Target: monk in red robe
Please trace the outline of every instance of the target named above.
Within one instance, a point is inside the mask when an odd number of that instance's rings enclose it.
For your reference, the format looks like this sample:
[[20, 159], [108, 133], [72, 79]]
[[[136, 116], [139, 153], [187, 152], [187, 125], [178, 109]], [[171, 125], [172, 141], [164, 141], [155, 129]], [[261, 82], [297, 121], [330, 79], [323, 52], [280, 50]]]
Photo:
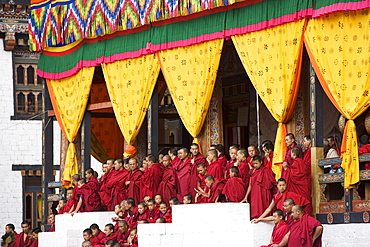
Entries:
[[137, 221], [143, 220], [147, 220], [149, 224], [148, 218], [149, 220], [149, 216], [147, 210], [147, 206], [144, 202], [140, 202], [138, 205], [137, 210], [138, 212]]
[[244, 182], [239, 176], [239, 171], [238, 167], [234, 166], [233, 165], [230, 169], [230, 173], [229, 177], [230, 177], [226, 182], [222, 194], [224, 194], [226, 198], [226, 201], [231, 202], [240, 202], [244, 197], [246, 193], [246, 186]]
[[183, 202], [183, 204], [186, 204], [184, 205], [188, 204], [192, 204], [193, 200], [193, 198], [191, 194], [186, 194], [188, 195], [184, 195]]
[[138, 160], [135, 158], [130, 158], [129, 163], [130, 174], [128, 179], [125, 183], [127, 187], [127, 191], [126, 193], [128, 197], [133, 198], [135, 202], [140, 202], [140, 181], [143, 173], [142, 171], [138, 169]]
[[[293, 192], [288, 192], [286, 188], [287, 188], [287, 183], [285, 179], [281, 178], [278, 181], [277, 185], [278, 191], [272, 198], [272, 200], [269, 206], [264, 212], [261, 216], [258, 217], [257, 222], [271, 213], [272, 212], [274, 208], [283, 210], [284, 212], [284, 202], [287, 198], [291, 198], [297, 204], [305, 206], [303, 207], [311, 206], [311, 203], [305, 198]], [[252, 220], [252, 222], [256, 222], [255, 220]]]
[[181, 162], [180, 158], [178, 156], [178, 150], [174, 148], [172, 150], [171, 148], [168, 152], [169, 157], [170, 156], [171, 161], [171, 165], [173, 166], [177, 166], [179, 162], [180, 163]]
[[171, 210], [172, 209], [168, 208], [168, 204], [164, 201], [160, 203], [160, 207], [159, 208], [160, 212], [159, 217], [161, 217], [165, 219], [166, 221], [166, 223], [172, 223], [172, 215]]
[[237, 162], [237, 153], [239, 149], [235, 146], [231, 146], [229, 149], [230, 160], [228, 161], [226, 165], [226, 169], [224, 171], [225, 175], [224, 176], [225, 179], [229, 179], [230, 177], [230, 168], [234, 166], [236, 166]]
[[72, 214], [80, 212], [89, 212], [98, 211], [102, 208], [100, 208], [100, 203], [99, 196], [97, 190], [94, 190], [94, 186], [97, 186], [92, 183], [89, 185], [86, 184], [86, 180], [85, 179], [81, 179], [78, 183], [78, 192], [79, 200], [77, 205], [76, 208]]
[[100, 242], [105, 236], [104, 232], [100, 230], [99, 226], [96, 224], [92, 224], [90, 227], [90, 228], [92, 232], [93, 237], [92, 238], [95, 244], [96, 243], [100, 243]]
[[110, 223], [108, 224], [106, 224], [104, 230], [105, 236], [100, 242], [101, 245], [105, 246], [106, 242], [110, 240], [117, 241], [117, 238], [118, 234], [114, 232], [114, 225]]
[[[307, 167], [302, 159], [297, 157], [300, 157], [301, 151], [298, 147], [294, 147], [291, 152], [292, 159], [294, 160], [290, 167], [284, 167], [285, 170], [284, 177], [287, 182], [287, 190], [295, 193], [300, 195], [304, 197], [311, 202], [311, 191], [309, 191], [311, 182], [307, 176]], [[311, 215], [312, 209], [305, 208], [306, 212]]]
[[204, 193], [200, 191], [196, 191], [198, 192], [196, 196], [196, 202], [203, 203], [214, 203], [224, 201], [222, 193], [225, 184], [225, 180], [223, 178], [222, 180], [215, 178], [211, 175], [209, 175], [205, 178], [205, 182], [207, 186], [205, 193]]
[[58, 209], [58, 214], [62, 214], [66, 213], [64, 211], [67, 200], [63, 199], [60, 199], [58, 204], [57, 211]]
[[203, 192], [204, 192], [206, 188], [205, 178], [208, 174], [209, 175], [205, 164], [203, 163], [199, 163], [197, 166], [198, 175], [197, 180], [197, 186], [195, 191], [197, 190]]
[[157, 208], [154, 199], [151, 199], [148, 201], [147, 208], [148, 219], [147, 219], [149, 223], [155, 223], [158, 218], [160, 217], [160, 211], [158, 207]]
[[109, 183], [111, 177], [115, 172], [114, 165], [114, 161], [115, 160], [111, 159], [107, 161], [106, 165], [102, 165], [107, 167], [104, 169], [103, 167], [103, 172], [106, 171], [104, 175], [100, 178], [100, 186], [99, 195], [101, 199], [101, 205], [103, 210], [111, 210], [112, 200], [112, 187], [108, 188], [107, 184]]
[[32, 239], [33, 239], [31, 244], [30, 247], [38, 247], [38, 235], [41, 231], [42, 232], [40, 228], [36, 228], [32, 230]]
[[239, 174], [241, 178], [242, 178], [248, 188], [250, 177], [250, 172], [251, 168], [249, 163], [247, 159], [247, 150], [245, 149], [240, 149], [237, 153], [237, 161], [238, 159], [237, 165], [239, 169]]
[[273, 159], [274, 145], [270, 142], [266, 142], [263, 146], [263, 150], [265, 154], [265, 156], [263, 160], [263, 163], [264, 167], [268, 168], [268, 169], [272, 170], [272, 163]]
[[284, 239], [276, 246], [281, 246], [294, 247], [298, 246], [307, 247], [322, 247], [322, 242], [321, 238], [323, 230], [321, 223], [312, 217], [304, 213], [303, 207], [300, 205], [295, 205], [293, 208], [293, 217], [296, 221], [291, 227], [289, 232], [285, 235]]
[[83, 237], [85, 241], [89, 241], [92, 245], [93, 246], [98, 245], [100, 244], [100, 240], [96, 237], [94, 237], [91, 229], [89, 228], [88, 228], [83, 231]]
[[15, 247], [22, 247], [26, 245], [29, 241], [28, 233], [30, 229], [30, 223], [27, 221], [23, 221], [21, 224], [22, 232], [20, 233], [16, 236], [16, 240], [14, 244], [12, 245]]
[[198, 175], [197, 166], [199, 163], [206, 163], [206, 159], [203, 155], [199, 153], [199, 145], [195, 143], [192, 143], [190, 147], [191, 157], [190, 159], [191, 163], [191, 169], [190, 180], [191, 178], [190, 185], [190, 192], [193, 197], [194, 197], [196, 193], [194, 189], [195, 188], [197, 187], [197, 179]]
[[207, 159], [208, 165], [207, 167], [208, 175], [212, 175], [215, 178], [217, 178], [221, 180], [225, 178], [224, 177], [223, 173], [224, 169], [223, 165], [220, 164], [218, 160], [218, 154], [216, 150], [212, 150], [212, 149], [208, 151], [208, 155]]
[[[73, 198], [73, 194], [74, 190], [73, 188], [69, 188], [67, 191], [67, 201], [65, 206], [64, 207], [63, 213], [72, 213], [77, 203], [77, 201]], [[77, 189], [77, 186], [76, 187]]]
[[253, 157], [257, 155], [258, 155], [257, 147], [255, 145], [251, 145], [247, 148], [248, 154], [247, 161], [251, 169], [253, 169]]
[[154, 198], [154, 197], [158, 192], [158, 188], [160, 183], [162, 179], [163, 173], [161, 165], [159, 163], [155, 163], [157, 159], [152, 155], [148, 155], [146, 159], [145, 169], [140, 181], [141, 181], [140, 186], [140, 197], [143, 197], [147, 195], [151, 197], [149, 198]]
[[130, 228], [136, 227], [138, 215], [138, 209], [139, 208], [135, 207], [135, 200], [132, 198], [127, 198], [124, 203], [124, 212], [123, 217], [129, 225]]
[[170, 162], [170, 157], [166, 154], [163, 158], [162, 162], [164, 167], [162, 179], [159, 185], [158, 192], [162, 197], [162, 201], [169, 202], [170, 198], [171, 198], [178, 195], [176, 194], [181, 194], [180, 191], [180, 186], [177, 175]]
[[273, 230], [270, 242], [270, 244], [266, 246], [260, 246], [263, 247], [272, 247], [276, 244], [278, 244], [282, 241], [285, 236], [289, 231], [289, 228], [283, 219], [283, 211], [279, 209], [276, 209], [273, 213], [273, 220], [275, 225]]
[[[294, 134], [290, 133], [288, 133], [285, 138], [285, 141], [288, 148], [287, 152], [286, 152], [283, 164], [283, 167], [289, 167], [292, 165], [294, 160], [292, 159], [291, 154], [292, 150], [294, 147], [298, 147], [301, 151], [301, 156], [300, 154], [299, 158], [303, 158], [303, 153], [300, 146], [295, 142], [295, 139]], [[285, 171], [283, 168], [281, 176], [283, 177], [285, 172]]]
[[85, 186], [90, 192], [90, 194], [88, 204], [90, 204], [91, 205], [86, 205], [86, 209], [88, 213], [89, 212], [96, 211], [101, 209], [100, 205], [99, 188], [99, 183], [95, 175], [94, 169], [90, 168], [85, 171], [85, 177], [87, 180], [87, 182]]
[[123, 200], [127, 198], [126, 191], [127, 191], [126, 184], [125, 184], [129, 177], [130, 173], [124, 166], [123, 161], [122, 159], [117, 159], [114, 164], [116, 172], [116, 174], [110, 179], [114, 182], [113, 183], [109, 182], [107, 187], [112, 186], [112, 197], [113, 205], [117, 205], [121, 203]]
[[189, 194], [190, 192], [190, 182], [191, 164], [191, 160], [188, 156], [189, 152], [187, 148], [181, 148], [178, 152], [178, 157], [181, 161], [176, 164], [173, 164], [173, 167], [176, 172], [179, 181], [181, 194], [177, 196], [182, 199], [184, 194]]
[[[78, 199], [78, 182], [81, 178], [82, 177], [78, 174], [76, 174], [72, 176], [73, 192], [73, 198], [75, 202], [74, 208], [73, 211], [76, 207], [78, 202], [79, 197]], [[70, 213], [72, 213], [71, 211]]]
[[217, 158], [218, 162], [220, 165], [222, 171], [224, 171], [226, 169], [227, 163], [228, 162], [224, 153], [224, 146], [222, 144], [218, 144], [216, 145], [212, 145], [210, 149], [210, 150], [214, 150], [213, 149], [217, 151]]
[[127, 243], [127, 240], [130, 234], [130, 228], [128, 224], [125, 220], [121, 220], [119, 221], [118, 222], [118, 231], [117, 242], [121, 244], [123, 247], [123, 244]]
[[250, 193], [251, 197], [250, 201], [251, 203], [251, 219], [256, 218], [260, 216], [269, 205], [272, 198], [273, 193], [273, 189], [276, 184], [275, 178], [273, 176], [271, 172], [268, 168], [264, 167], [263, 166], [262, 156], [261, 158], [259, 155], [253, 157], [254, 170], [251, 177], [247, 192], [242, 202], [248, 202], [248, 197]]

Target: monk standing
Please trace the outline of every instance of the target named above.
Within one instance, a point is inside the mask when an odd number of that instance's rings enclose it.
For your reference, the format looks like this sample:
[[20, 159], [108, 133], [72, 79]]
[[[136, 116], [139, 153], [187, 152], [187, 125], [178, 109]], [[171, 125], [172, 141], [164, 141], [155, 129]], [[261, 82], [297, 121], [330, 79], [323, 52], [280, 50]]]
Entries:
[[237, 153], [237, 163], [236, 165], [238, 166], [239, 170], [240, 177], [242, 178], [246, 185], [247, 187], [249, 184], [250, 172], [251, 168], [247, 160], [247, 150], [245, 149], [239, 149]]
[[152, 155], [148, 155], [146, 158], [146, 167], [140, 181], [141, 181], [140, 186], [140, 197], [143, 197], [147, 195], [151, 197], [149, 198], [154, 198], [154, 197], [158, 192], [158, 188], [160, 183], [162, 179], [163, 173], [160, 163], [156, 163], [156, 158]]
[[248, 202], [248, 197], [250, 193], [251, 197], [250, 201], [251, 203], [251, 217], [252, 219], [260, 216], [264, 211], [264, 209], [268, 207], [271, 200], [272, 199], [273, 189], [276, 184], [276, 182], [271, 172], [268, 168], [264, 167], [263, 166], [262, 158], [259, 156], [254, 156], [253, 161], [254, 169], [250, 179], [250, 181], [247, 192], [242, 202]]
[[231, 178], [230, 177], [230, 172], [229, 172], [231, 167], [236, 166], [237, 160], [237, 153], [239, 149], [235, 146], [230, 146], [229, 151], [230, 159], [227, 163], [226, 168], [224, 172], [225, 172], [224, 178], [227, 179]]
[[164, 167], [162, 179], [159, 185], [158, 192], [162, 197], [162, 200], [168, 203], [170, 199], [178, 194], [182, 194], [180, 192], [180, 186], [177, 175], [171, 164], [170, 157], [166, 154], [163, 158], [162, 162]]
[[179, 181], [181, 194], [180, 193], [179, 198], [183, 199], [183, 195], [191, 193], [190, 192], [190, 183], [191, 161], [189, 157], [189, 153], [188, 149], [183, 147], [179, 150], [178, 151], [178, 157], [180, 160], [180, 162], [173, 164], [173, 167], [176, 172]]
[[[294, 160], [292, 159], [291, 154], [292, 150], [294, 147], [298, 147], [301, 151], [301, 147], [295, 142], [295, 139], [294, 134], [290, 133], [288, 133], [285, 138], [285, 141], [288, 148], [287, 152], [286, 152], [283, 164], [283, 167], [290, 167], [293, 163]], [[284, 177], [285, 170], [283, 168], [281, 176]], [[303, 158], [303, 156], [299, 156], [299, 158]], [[301, 153], [302, 155], [302, 152]]]
[[173, 166], [177, 166], [179, 162], [180, 163], [181, 162], [180, 158], [178, 156], [178, 150], [174, 148], [172, 150], [171, 148], [168, 152], [169, 157], [170, 155], [171, 161], [171, 165]]
[[[310, 186], [311, 182], [307, 176], [307, 170], [306, 172], [307, 167], [304, 162], [299, 156], [301, 155], [301, 149], [297, 147], [293, 147], [291, 153], [291, 158], [294, 160], [290, 167], [284, 166], [285, 173], [284, 171], [284, 177], [287, 182], [287, 190], [295, 193], [300, 195], [304, 197], [311, 202], [311, 195]], [[305, 208], [306, 212], [311, 216], [312, 209]]]
[[112, 198], [112, 187], [108, 188], [108, 184], [112, 175], [113, 175], [114, 171], [114, 159], [109, 159], [107, 162], [106, 167], [104, 170], [106, 169], [106, 173], [100, 178], [100, 186], [99, 195], [101, 199], [101, 205], [103, 210], [111, 210]]
[[224, 178], [223, 173], [223, 168], [221, 164], [219, 163], [218, 158], [218, 154], [216, 150], [212, 149], [208, 151], [208, 158], [207, 156], [208, 165], [207, 167], [208, 175], [212, 175], [215, 178], [222, 179]]
[[294, 247], [298, 246], [307, 247], [320, 247], [322, 244], [321, 235], [322, 237], [323, 227], [319, 221], [308, 215], [304, 213], [303, 207], [299, 205], [295, 205], [293, 208], [293, 217], [296, 221], [292, 226], [289, 231], [285, 236], [283, 240], [276, 246], [280, 247], [281, 246]]
[[108, 183], [109, 185], [107, 186], [112, 186], [112, 206], [114, 206], [121, 203], [123, 200], [127, 198], [126, 191], [126, 187], [125, 182], [128, 180], [130, 173], [124, 166], [123, 161], [122, 159], [117, 159], [114, 164], [114, 169], [115, 167], [116, 173], [111, 178], [112, 181]]
[[138, 169], [138, 160], [135, 158], [130, 158], [129, 163], [130, 170], [130, 174], [128, 179], [125, 183], [127, 187], [127, 191], [126, 193], [128, 198], [133, 198], [135, 202], [140, 202], [140, 181], [143, 173], [142, 171]]
[[191, 159], [191, 171], [190, 180], [191, 178], [190, 185], [190, 192], [192, 196], [195, 196], [196, 193], [194, 189], [192, 188], [196, 188], [197, 184], [197, 176], [198, 174], [197, 169], [197, 165], [200, 163], [205, 163], [206, 159], [203, 155], [199, 153], [199, 145], [195, 143], [192, 143], [190, 147], [191, 156], [190, 161]]

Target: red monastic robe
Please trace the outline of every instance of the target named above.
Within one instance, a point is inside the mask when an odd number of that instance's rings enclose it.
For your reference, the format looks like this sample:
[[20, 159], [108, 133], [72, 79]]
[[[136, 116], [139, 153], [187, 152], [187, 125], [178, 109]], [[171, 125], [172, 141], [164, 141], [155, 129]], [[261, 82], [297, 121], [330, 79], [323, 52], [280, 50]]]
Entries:
[[265, 167], [258, 168], [260, 169], [255, 169], [251, 177], [251, 194], [250, 192], [251, 197], [250, 201], [251, 205], [251, 218], [257, 218], [262, 215], [265, 210], [269, 205], [271, 201], [273, 193], [272, 189], [276, 185], [276, 181], [269, 169]]
[[245, 197], [246, 191], [246, 186], [243, 180], [239, 177], [231, 177], [233, 178], [229, 178], [226, 183], [222, 192], [226, 197], [228, 202], [240, 202]]
[[149, 210], [149, 209], [146, 211], [148, 216], [148, 219], [147, 219], [149, 223], [155, 223], [158, 218], [159, 218], [160, 214], [160, 213], [159, 209], [155, 207], [153, 210]]
[[185, 159], [187, 160], [182, 160], [178, 163], [175, 165], [173, 165], [174, 171], [175, 169], [180, 185], [180, 189], [181, 191], [180, 198], [183, 198], [183, 196], [190, 193], [190, 178], [191, 166], [191, 162], [190, 158]]
[[308, 180], [307, 175], [307, 168], [304, 162], [301, 158], [295, 158], [290, 168], [288, 167], [284, 174], [284, 177], [287, 182], [287, 190], [293, 192], [302, 196], [311, 201], [311, 193], [309, 190], [311, 182], [311, 181]]
[[100, 204], [100, 199], [98, 193], [99, 192], [93, 189], [97, 186], [93, 183], [90, 183], [90, 186], [88, 185], [89, 183], [87, 183], [80, 187], [78, 191], [79, 195], [79, 198], [82, 198], [83, 203], [80, 210], [82, 212], [89, 212], [98, 211], [101, 209]]
[[313, 244], [312, 242], [312, 238], [315, 230], [317, 226], [322, 226], [320, 222], [312, 217], [306, 214], [303, 214], [301, 218], [299, 219], [291, 226], [290, 230], [290, 234], [288, 243], [287, 247], [295, 247], [299, 246], [306, 247], [321, 247], [322, 243], [321, 238], [322, 234]]
[[283, 239], [285, 235], [289, 232], [289, 228], [286, 223], [282, 220], [278, 225], [275, 225], [272, 234], [272, 243], [266, 246], [260, 246], [263, 247], [272, 247], [274, 243], [275, 244], [279, 244]]
[[225, 185], [225, 181], [227, 181], [223, 179], [219, 179], [215, 178], [214, 183], [209, 189], [210, 191], [210, 196], [207, 198], [205, 198], [205, 202], [208, 203], [215, 203], [216, 201], [222, 193], [223, 189]]
[[119, 171], [118, 172], [119, 175], [117, 175], [118, 178], [113, 185], [112, 194], [113, 205], [115, 205], [119, 204], [124, 200], [127, 198], [126, 192], [127, 188], [127, 187], [125, 184], [126, 180], [127, 182], [130, 174], [126, 169], [123, 169]]
[[[294, 160], [293, 159], [291, 156], [291, 152], [294, 147], [298, 147], [300, 149], [301, 153], [301, 155], [297, 158], [303, 158], [303, 153], [301, 148], [298, 144], [294, 144], [290, 149], [289, 147], [285, 155], [284, 162], [287, 162], [288, 166], [289, 169], [291, 165], [292, 165]], [[285, 173], [286, 170], [283, 169], [282, 172], [281, 177], [283, 177]]]
[[101, 238], [100, 244], [104, 244], [102, 245], [105, 246], [106, 242], [110, 240], [112, 240], [116, 242], [117, 241], [118, 233], [119, 232], [115, 232], [113, 233], [109, 236], [105, 236], [102, 240]]
[[230, 177], [230, 168], [234, 166], [237, 161], [236, 159], [234, 160], [230, 159], [227, 163], [225, 171], [224, 178], [229, 179]]
[[241, 178], [242, 178], [245, 183], [247, 188], [248, 188], [249, 184], [250, 172], [250, 166], [247, 160], [241, 161], [238, 167], [239, 169], [239, 174]]
[[100, 179], [100, 184], [99, 195], [101, 199], [101, 205], [104, 210], [110, 210], [112, 202], [111, 201], [112, 197], [111, 192], [111, 188], [108, 188], [107, 185], [108, 181], [109, 182], [111, 177], [115, 171], [115, 169], [114, 169], [109, 172], [105, 173]]
[[199, 163], [204, 163], [205, 165], [207, 164], [206, 160], [204, 156], [200, 154], [199, 154], [196, 156], [191, 158], [191, 160], [194, 160], [194, 163], [192, 164], [190, 178], [190, 193], [193, 197], [194, 198], [196, 194], [196, 191], [193, 189], [196, 188], [197, 188], [197, 179], [198, 175], [197, 166]]
[[33, 240], [30, 246], [31, 247], [38, 247], [38, 240], [34, 240], [34, 242]]
[[136, 170], [130, 172], [130, 174], [129, 179], [130, 183], [127, 188], [127, 197], [130, 198], [130, 197], [134, 199], [136, 204], [140, 202], [141, 202], [140, 193], [140, 181], [143, 173], [141, 170], [137, 169], [134, 169]]
[[177, 166], [181, 161], [180, 158], [177, 157], [177, 156], [171, 161], [171, 165], [173, 166]]
[[162, 217], [166, 219], [166, 223], [172, 223], [172, 213], [170, 209], [168, 209], [166, 213], [162, 214], [164, 213], [160, 213], [159, 217]]
[[222, 169], [221, 165], [218, 160], [211, 162], [207, 167], [207, 175], [211, 175], [215, 178], [222, 179], [224, 179], [223, 172], [223, 167]]
[[93, 246], [98, 245], [100, 244], [101, 238], [100, 240], [97, 236], [93, 236], [90, 241], [90, 242]]
[[143, 197], [148, 195], [150, 198], [154, 198], [154, 197], [158, 192], [158, 188], [160, 183], [162, 179], [163, 173], [162, 169], [159, 163], [155, 163], [149, 168], [147, 167], [144, 172], [141, 178], [140, 189], [140, 198], [144, 198]]
[[228, 161], [226, 158], [227, 157], [223, 154], [222, 154], [218, 157], [218, 161], [223, 172], [225, 169], [226, 169]]
[[177, 175], [175, 171], [172, 167], [173, 166], [168, 166], [163, 169], [163, 173], [162, 180], [159, 185], [158, 192], [162, 197], [162, 200], [167, 203], [169, 203], [170, 198], [177, 196], [177, 194], [181, 194], [180, 190], [180, 186]]
[[[14, 244], [11, 246], [18, 247], [22, 247], [26, 245], [29, 241], [29, 239], [28, 234], [26, 234], [23, 232], [22, 232], [17, 235], [16, 236], [16, 240]], [[26, 237], [24, 240], [24, 236], [26, 235]]]
[[285, 211], [284, 207], [283, 209], [284, 200], [288, 198], [292, 198], [295, 204], [296, 205], [300, 205], [303, 207], [304, 207], [305, 212], [307, 213], [307, 208], [311, 208], [312, 210], [311, 202], [304, 197], [293, 192], [286, 191], [282, 193], [276, 193], [273, 197], [276, 209], [280, 209], [283, 211]]
[[138, 216], [137, 221], [144, 220], [144, 219], [149, 221], [149, 217], [147, 209], [143, 214], [138, 214]]
[[263, 166], [270, 169], [271, 170], [272, 168], [273, 154], [269, 154], [270, 161], [268, 161], [268, 160], [265, 156], [263, 159]]

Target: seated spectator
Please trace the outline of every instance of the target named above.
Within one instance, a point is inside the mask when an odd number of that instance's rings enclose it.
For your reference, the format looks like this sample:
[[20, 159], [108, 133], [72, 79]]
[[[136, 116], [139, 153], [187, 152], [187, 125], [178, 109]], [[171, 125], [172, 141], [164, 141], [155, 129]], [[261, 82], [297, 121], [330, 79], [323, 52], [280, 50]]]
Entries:
[[289, 228], [283, 219], [283, 213], [280, 209], [276, 209], [273, 213], [273, 220], [275, 225], [273, 230], [270, 242], [270, 244], [266, 246], [260, 246], [263, 247], [271, 247], [275, 245], [280, 243], [288, 232], [289, 230]]

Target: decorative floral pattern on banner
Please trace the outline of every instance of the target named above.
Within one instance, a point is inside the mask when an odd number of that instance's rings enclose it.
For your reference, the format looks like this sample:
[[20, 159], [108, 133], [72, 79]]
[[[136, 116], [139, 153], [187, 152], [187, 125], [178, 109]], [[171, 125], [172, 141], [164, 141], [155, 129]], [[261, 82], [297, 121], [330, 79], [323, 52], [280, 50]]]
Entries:
[[158, 52], [162, 71], [170, 93], [180, 117], [184, 125], [197, 144], [197, 138], [202, 128], [205, 118], [207, 114], [215, 83], [224, 39], [218, 39], [185, 47], [181, 47]]
[[69, 142], [65, 164], [63, 179], [63, 184], [67, 189], [70, 185], [71, 179], [73, 175], [78, 173], [78, 167], [76, 153], [76, 148], [73, 142], [77, 136], [78, 131], [81, 125], [84, 115], [89, 96], [91, 85], [95, 67], [90, 67], [88, 68], [84, 68], [75, 75], [61, 80], [47, 80], [47, 83], [54, 111], [60, 127], [67, 138]]
[[369, 9], [354, 11], [338, 12], [315, 19], [309, 20], [305, 36], [305, 41], [308, 47], [308, 51], [309, 55], [321, 84], [328, 97], [342, 115], [348, 119], [343, 135], [342, 147], [341, 151], [342, 155], [342, 166], [345, 172], [345, 188], [350, 188], [359, 181], [359, 170], [358, 147], [356, 128], [355, 124], [353, 120], [363, 113], [370, 105], [370, 80], [369, 76], [370, 66], [370, 36]]
[[233, 36], [232, 39], [240, 58], [251, 81], [259, 95], [271, 113], [279, 124], [275, 141], [275, 148], [272, 168], [277, 178], [280, 178], [281, 169], [280, 165], [284, 161], [284, 157], [287, 149], [285, 143], [286, 127], [284, 123], [288, 121], [293, 112], [297, 95], [299, 84], [303, 39], [303, 33], [305, 22], [304, 19], [267, 29], [246, 34]]
[[138, 134], [149, 105], [153, 91], [160, 69], [158, 60], [155, 54], [147, 55], [137, 58], [124, 60], [108, 64], [102, 64], [103, 71], [116, 119], [125, 139], [129, 144], [133, 144]]

